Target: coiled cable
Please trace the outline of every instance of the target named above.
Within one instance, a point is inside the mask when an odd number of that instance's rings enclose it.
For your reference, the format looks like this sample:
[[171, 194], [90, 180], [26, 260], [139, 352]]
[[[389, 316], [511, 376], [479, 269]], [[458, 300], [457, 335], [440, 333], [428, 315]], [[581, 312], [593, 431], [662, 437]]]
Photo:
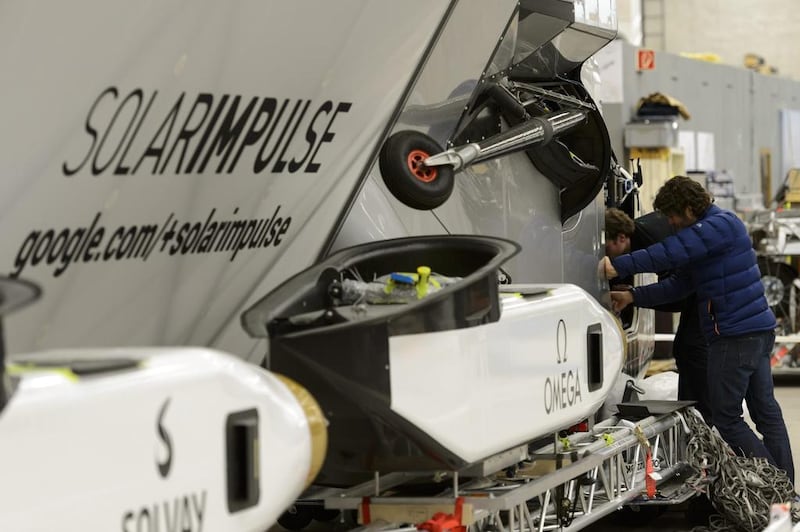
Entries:
[[[691, 409], [685, 418], [691, 434], [687, 449], [687, 461], [700, 474], [696, 488], [706, 493], [719, 515], [712, 515], [707, 526], [693, 527], [692, 532], [746, 531], [759, 532], [768, 526], [772, 504], [789, 502], [795, 498], [794, 488], [786, 473], [762, 458], [747, 458], [736, 456], [726, 442], [706, 425], [695, 410]], [[797, 508], [793, 506], [793, 522], [799, 519]]]

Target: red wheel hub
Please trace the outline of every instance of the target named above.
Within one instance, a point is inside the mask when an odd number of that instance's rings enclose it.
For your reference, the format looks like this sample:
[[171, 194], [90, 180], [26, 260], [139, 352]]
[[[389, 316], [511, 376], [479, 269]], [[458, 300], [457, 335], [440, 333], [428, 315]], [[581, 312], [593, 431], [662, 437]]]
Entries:
[[438, 172], [436, 168], [429, 168], [424, 165], [424, 161], [430, 156], [427, 152], [420, 150], [412, 150], [407, 157], [407, 162], [410, 172], [419, 180], [426, 183], [432, 182], [437, 178]]

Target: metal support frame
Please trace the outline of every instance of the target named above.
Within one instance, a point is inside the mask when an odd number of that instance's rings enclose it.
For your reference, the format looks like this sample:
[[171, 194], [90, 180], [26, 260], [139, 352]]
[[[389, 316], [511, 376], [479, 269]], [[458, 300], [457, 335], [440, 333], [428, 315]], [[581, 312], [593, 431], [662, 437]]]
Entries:
[[[448, 505], [455, 506], [458, 497], [471, 509], [472, 522], [463, 522], [469, 532], [483, 532], [488, 526], [500, 532], [527, 532], [551, 530], [578, 530], [619, 509], [626, 504], [676, 504], [675, 500], [659, 496], [649, 500], [643, 494], [645, 487], [645, 443], [651, 447], [656, 481], [658, 486], [691, 470], [684, 459], [689, 430], [680, 412], [649, 417], [637, 422], [620, 421], [615, 418], [598, 423], [590, 433], [576, 433], [532, 452], [532, 465], [556, 465], [556, 470], [536, 475], [523, 468], [512, 478], [495, 476], [486, 488], [486, 479], [467, 481], [459, 485], [458, 473], [452, 472], [452, 488], [443, 487], [442, 493], [433, 497], [396, 497], [381, 495], [370, 497], [369, 504], [376, 506], [389, 505], [400, 512], [404, 506], [419, 514], [420, 508]], [[363, 496], [376, 494], [377, 479], [357, 486], [323, 500], [326, 509], [357, 510], [364, 502]], [[412, 479], [423, 480], [431, 474], [395, 473], [380, 477], [380, 487], [387, 490]], [[683, 501], [693, 494], [693, 490], [684, 490]]]

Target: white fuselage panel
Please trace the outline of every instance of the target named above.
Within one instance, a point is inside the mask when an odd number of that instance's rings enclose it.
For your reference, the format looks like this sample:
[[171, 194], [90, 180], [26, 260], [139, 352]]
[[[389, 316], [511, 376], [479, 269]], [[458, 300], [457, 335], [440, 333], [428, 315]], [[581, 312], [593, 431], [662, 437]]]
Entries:
[[[390, 353], [392, 409], [466, 461], [474, 462], [515, 446], [570, 426], [598, 411], [622, 366], [624, 351], [623, 339], [615, 318], [584, 290], [572, 285], [539, 287], [545, 293], [522, 297], [503, 296], [502, 319], [488, 325], [442, 332], [390, 337]], [[602, 362], [604, 378], [598, 389], [590, 391], [587, 358], [587, 328], [597, 324], [602, 328]], [[524, 292], [535, 290], [536, 286], [517, 286]]]

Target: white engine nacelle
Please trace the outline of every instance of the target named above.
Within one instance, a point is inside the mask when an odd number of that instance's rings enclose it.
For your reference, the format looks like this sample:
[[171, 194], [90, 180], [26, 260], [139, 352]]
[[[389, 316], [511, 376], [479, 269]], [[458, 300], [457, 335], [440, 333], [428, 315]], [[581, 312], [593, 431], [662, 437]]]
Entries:
[[0, 513], [4, 530], [25, 531], [58, 530], [70, 531], [115, 530], [130, 532], [225, 530], [265, 531], [315, 476], [324, 456], [327, 436], [321, 412], [309, 394], [296, 383], [222, 353], [205, 349], [151, 349], [50, 351], [17, 358], [7, 369], [15, 388], [0, 416], [0, 466], [4, 480], [0, 495]]

